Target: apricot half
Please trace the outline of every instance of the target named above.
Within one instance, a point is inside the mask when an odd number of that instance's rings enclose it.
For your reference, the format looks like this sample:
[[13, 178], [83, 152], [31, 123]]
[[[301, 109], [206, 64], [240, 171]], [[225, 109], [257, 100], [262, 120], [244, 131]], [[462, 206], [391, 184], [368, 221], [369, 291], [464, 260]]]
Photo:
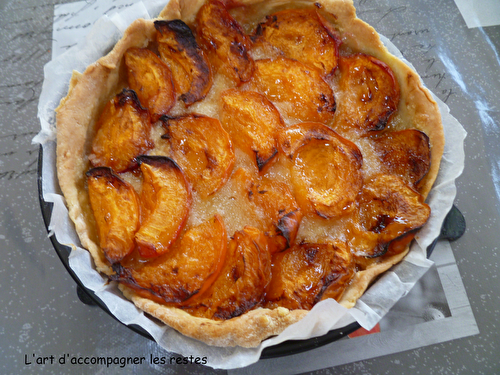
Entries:
[[238, 188], [237, 193], [246, 199], [248, 210], [252, 211], [252, 220], [257, 228], [266, 234], [269, 239], [269, 249], [271, 253], [283, 250], [287, 248], [294, 243], [300, 224], [303, 215], [292, 193], [286, 184], [276, 181], [265, 179], [255, 179], [247, 170], [240, 168], [232, 175], [232, 184]]
[[212, 85], [212, 71], [207, 59], [202, 49], [197, 44], [195, 37], [189, 27], [182, 20], [175, 20], [167, 21], [161, 20], [154, 23], [157, 33], [158, 51], [162, 60], [169, 66], [172, 72], [176, 92], [181, 94], [179, 98], [182, 101], [188, 106], [204, 98], [208, 93]]
[[134, 267], [120, 266], [115, 268], [117, 275], [115, 279], [126, 283], [133, 288], [138, 289], [151, 294], [155, 297], [160, 298], [162, 302], [180, 304], [190, 299], [203, 294], [219, 275], [224, 263], [227, 244], [227, 236], [222, 218], [216, 214], [214, 218], [186, 231], [180, 241], [175, 244], [169, 252], [148, 262], [137, 263]]
[[112, 264], [120, 261], [134, 250], [135, 246], [135, 234], [139, 228], [140, 223], [139, 218], [140, 209], [138, 196], [133, 187], [119, 177], [108, 167], [99, 167], [91, 169], [87, 173], [87, 180], [88, 190], [91, 206], [97, 226], [100, 247], [103, 251], [105, 256]]
[[91, 152], [89, 156], [89, 160], [93, 166], [106, 166], [111, 168], [116, 172], [123, 172], [133, 168], [137, 167], [136, 157], [143, 154], [154, 146], [150, 138], [151, 126], [151, 122], [149, 114], [147, 110], [141, 106], [136, 94], [133, 90], [125, 89], [106, 105], [97, 122], [96, 126], [97, 132], [93, 140]]
[[147, 258], [158, 256], [168, 251], [179, 235], [186, 222], [191, 205], [191, 190], [181, 169], [173, 160], [162, 156], [140, 156], [139, 161], [143, 179], [143, 184], [140, 198], [142, 206], [141, 219], [141, 225], [135, 236], [139, 253], [142, 257]]
[[326, 218], [337, 217], [351, 212], [355, 207], [355, 200], [362, 186], [363, 181], [361, 169], [362, 165], [362, 156], [357, 146], [353, 143], [332, 132], [328, 139], [312, 138], [299, 147], [294, 154], [292, 170], [292, 182], [296, 198], [304, 213], [313, 213]]
[[184, 306], [185, 310], [193, 315], [218, 320], [226, 320], [240, 315], [251, 309], [263, 300], [266, 288], [271, 280], [271, 257], [267, 247], [267, 240], [264, 234], [255, 228], [246, 226], [242, 231], [237, 231], [229, 242], [226, 255], [226, 260], [220, 275], [200, 299], [196, 299], [193, 304]]
[[217, 119], [202, 115], [192, 114], [180, 117], [165, 119], [164, 123], [167, 132], [163, 137], [170, 142], [172, 149], [172, 157], [181, 167], [195, 190], [203, 197], [211, 195], [223, 186], [229, 177], [235, 161], [235, 157], [231, 141], [228, 134]]
[[278, 151], [276, 141], [277, 133], [284, 125], [280, 115], [276, 108], [264, 95], [251, 91], [242, 91], [235, 89], [230, 89], [225, 91], [221, 95], [221, 107], [220, 116], [221, 122], [224, 128], [229, 134], [235, 146], [243, 150], [254, 158], [259, 169], [262, 170], [276, 155]]
[[336, 33], [332, 33], [333, 27], [325, 27], [326, 20], [324, 17], [320, 17], [316, 9], [288, 9], [266, 16], [266, 19], [258, 25], [252, 36], [255, 43], [267, 43], [281, 51], [286, 57], [297, 60], [307, 65], [315, 67], [321, 71], [323, 75], [327, 75], [333, 72], [337, 66], [338, 58], [338, 49], [339, 39]]
[[427, 221], [430, 215], [430, 207], [425, 203], [422, 195], [405, 183], [403, 179], [397, 176], [381, 174], [365, 182], [359, 198], [359, 227], [352, 230], [352, 237], [349, 241], [356, 255], [371, 257], [383, 255], [387, 249], [388, 243], [422, 227]]
[[237, 21], [230, 15], [223, 3], [217, 0], [208, 0], [200, 9], [196, 17], [197, 31], [201, 43], [209, 53], [212, 63], [218, 68], [219, 72], [239, 82], [245, 82], [249, 80], [253, 72], [254, 66], [254, 62], [249, 53], [251, 46], [251, 41]]
[[263, 94], [277, 106], [283, 116], [301, 121], [314, 121], [326, 123], [332, 120], [336, 108], [334, 94], [331, 88], [323, 79], [319, 71], [296, 60], [281, 57], [273, 59], [262, 59], [255, 62], [256, 68], [254, 74], [249, 82], [249, 88]]
[[342, 100], [338, 103], [337, 126], [347, 129], [353, 128], [368, 132], [379, 131], [385, 128], [391, 116], [397, 109], [399, 101], [399, 85], [390, 67], [372, 56], [364, 54], [357, 54], [349, 56], [341, 57], [339, 62], [340, 74], [340, 87], [344, 94]]
[[373, 139], [376, 152], [387, 172], [401, 177], [415, 188], [418, 183], [427, 173], [430, 167], [430, 147], [428, 135], [416, 129], [407, 129], [405, 130], [387, 132], [380, 136]]
[[272, 255], [272, 278], [267, 290], [265, 306], [272, 308], [280, 306], [290, 309], [305, 309], [309, 310], [323, 297], [324, 293], [328, 291], [326, 298], [334, 298], [339, 299], [346, 287], [354, 272], [352, 258], [345, 244], [340, 242], [335, 244], [314, 244], [306, 243], [296, 245], [285, 251]]
[[275, 181], [264, 180], [253, 184], [249, 192], [249, 199], [266, 215], [266, 232], [270, 237], [269, 243], [271, 252], [281, 251], [294, 243], [300, 224], [303, 215], [292, 193], [286, 184]]
[[125, 63], [127, 67], [127, 75], [130, 88], [135, 91], [142, 105], [148, 109], [151, 115], [153, 115], [157, 118], [162, 115], [166, 115], [174, 105], [176, 100], [175, 91], [172, 79], [172, 73], [166, 64], [153, 52], [145, 48], [138, 48], [134, 47], [128, 49], [124, 55]]

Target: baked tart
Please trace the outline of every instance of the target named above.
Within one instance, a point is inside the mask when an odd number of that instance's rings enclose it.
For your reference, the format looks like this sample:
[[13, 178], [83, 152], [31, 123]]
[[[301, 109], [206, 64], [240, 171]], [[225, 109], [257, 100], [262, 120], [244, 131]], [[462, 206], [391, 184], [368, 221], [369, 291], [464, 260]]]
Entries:
[[122, 293], [142, 310], [185, 335], [212, 345], [253, 347], [303, 318], [316, 303], [329, 298], [350, 309], [378, 276], [403, 259], [416, 232], [427, 223], [431, 210], [425, 201], [438, 172], [445, 142], [438, 106], [413, 69], [387, 51], [373, 28], [357, 18], [351, 1], [171, 0], [156, 20], [135, 20], [112, 50], [81, 73], [73, 73], [68, 93], [57, 109], [57, 177], [81, 243], [91, 254], [97, 270], [119, 284]]

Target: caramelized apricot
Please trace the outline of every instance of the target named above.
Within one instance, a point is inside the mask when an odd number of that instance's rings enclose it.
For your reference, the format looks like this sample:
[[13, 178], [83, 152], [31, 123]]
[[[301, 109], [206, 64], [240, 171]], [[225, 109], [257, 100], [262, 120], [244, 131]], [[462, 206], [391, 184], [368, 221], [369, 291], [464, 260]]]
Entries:
[[186, 231], [181, 240], [175, 244], [169, 252], [148, 262], [137, 263], [135, 267], [115, 266], [117, 274], [116, 279], [127, 284], [133, 288], [141, 290], [161, 299], [163, 302], [179, 304], [203, 294], [219, 275], [224, 263], [227, 244], [227, 238], [223, 221], [217, 214], [214, 218]]
[[219, 72], [239, 82], [245, 82], [249, 80], [252, 74], [254, 67], [254, 62], [249, 53], [251, 46], [251, 41], [245, 34], [242, 28], [234, 18], [229, 13], [222, 2], [215, 0], [208, 0], [200, 9], [196, 17], [197, 27], [197, 33], [200, 39], [200, 43], [209, 51], [209, 55], [213, 64], [218, 68]]
[[232, 144], [228, 134], [222, 127], [219, 120], [202, 115], [192, 114], [176, 118], [165, 119], [165, 125], [167, 132], [163, 137], [170, 142], [172, 149], [172, 157], [181, 167], [192, 185], [194, 190], [204, 197], [211, 195], [223, 186], [229, 177], [235, 160]]
[[140, 197], [143, 210], [141, 214], [141, 225], [135, 236], [139, 253], [142, 257], [147, 258], [155, 257], [167, 252], [180, 234], [188, 216], [191, 204], [191, 191], [183, 172], [175, 162], [167, 157], [157, 156], [143, 156], [139, 157], [140, 167], [143, 177], [143, 185]]
[[240, 168], [233, 174], [232, 178], [234, 185], [241, 189], [237, 192], [245, 197], [254, 213], [253, 221], [255, 222], [255, 226], [269, 237], [269, 249], [271, 253], [283, 250], [287, 248], [294, 243], [300, 224], [303, 215], [292, 193], [286, 184], [276, 181], [264, 179], [254, 179], [249, 172], [244, 169]]
[[266, 16], [265, 20], [259, 24], [253, 34], [252, 39], [257, 43], [267, 43], [281, 51], [286, 57], [297, 60], [307, 65], [316, 67], [323, 75], [327, 75], [333, 72], [337, 66], [338, 58], [338, 49], [339, 39], [336, 33], [332, 33], [333, 27], [325, 27], [324, 23], [329, 22], [323, 17], [320, 18], [316, 9], [288, 9]]
[[405, 130], [388, 132], [374, 139], [375, 150], [387, 172], [401, 177], [412, 186], [417, 187], [418, 183], [427, 173], [430, 167], [430, 147], [428, 135], [416, 129], [407, 129]]
[[302, 210], [309, 213], [315, 213], [320, 216], [328, 218], [340, 216], [351, 212], [355, 207], [355, 200], [362, 186], [362, 158], [359, 149], [352, 143], [337, 135], [327, 140], [314, 138], [298, 148], [293, 159], [292, 176], [292, 181], [296, 198]]
[[213, 81], [211, 68], [203, 51], [198, 45], [194, 36], [190, 29], [183, 21], [179, 20], [163, 21], [154, 22], [157, 33], [158, 51], [162, 60], [169, 66], [172, 72], [176, 92], [181, 94], [179, 99], [189, 106], [196, 102], [205, 98], [211, 87]]
[[240, 315], [251, 309], [263, 300], [266, 289], [271, 279], [271, 258], [267, 246], [267, 240], [264, 234], [255, 228], [246, 226], [242, 231], [237, 231], [228, 244], [225, 263], [219, 276], [208, 290], [191, 304], [184, 307], [192, 315], [219, 320], [229, 319]]
[[138, 196], [132, 186], [114, 174], [110, 168], [106, 167], [98, 167], [92, 169], [87, 172], [87, 180], [90, 202], [98, 230], [99, 244], [109, 262], [113, 264], [120, 261], [125, 257], [132, 252], [135, 246], [135, 234], [139, 228], [139, 214], [140, 210]]
[[278, 144], [281, 151], [289, 158], [293, 159], [298, 149], [312, 139], [325, 140], [331, 140], [335, 142], [335, 139], [339, 139], [343, 143], [349, 146], [352, 152], [355, 153], [356, 157], [361, 157], [358, 149], [356, 145], [348, 140], [340, 136], [330, 128], [320, 123], [314, 122], [303, 122], [287, 127], [278, 133]]
[[348, 233], [346, 233], [349, 245], [353, 249], [353, 253], [356, 257], [367, 258], [375, 258], [384, 255], [387, 251], [387, 244], [382, 241], [380, 234], [370, 231], [365, 230], [359, 223], [354, 222], [349, 225]]
[[326, 123], [332, 120], [336, 108], [334, 94], [331, 88], [323, 79], [318, 70], [291, 59], [281, 57], [274, 59], [256, 60], [256, 69], [252, 78], [249, 83], [250, 89], [264, 94], [280, 111], [283, 116], [302, 121], [314, 121]]
[[340, 72], [340, 87], [344, 94], [342, 100], [338, 103], [337, 126], [344, 129], [356, 128], [366, 132], [379, 131], [385, 128], [392, 114], [396, 111], [399, 101], [399, 85], [390, 67], [381, 61], [371, 56], [364, 54], [358, 54], [340, 58], [339, 64]]
[[343, 295], [356, 271], [355, 266], [354, 258], [348, 246], [342, 243], [337, 246], [334, 259], [335, 267], [333, 271], [328, 278], [328, 284], [321, 297], [321, 301], [330, 298], [339, 301]]
[[176, 100], [171, 71], [165, 63], [153, 52], [145, 48], [138, 48], [134, 47], [128, 49], [124, 55], [124, 60], [127, 67], [127, 75], [130, 88], [135, 91], [142, 105], [144, 106], [157, 118], [162, 115], [166, 115], [174, 105]]
[[[295, 199], [286, 184], [275, 181], [263, 181], [253, 185], [249, 199], [266, 214], [266, 218], [268, 222], [266, 226], [266, 232], [270, 234], [272, 238], [277, 240], [279, 245], [280, 240], [275, 237], [280, 236], [285, 237], [287, 247], [294, 243], [299, 227], [303, 215]], [[272, 250], [274, 251], [283, 249], [283, 247]]]
[[254, 158], [259, 169], [262, 170], [267, 163], [276, 156], [277, 152], [276, 137], [278, 132], [284, 125], [280, 115], [278, 111], [272, 103], [264, 96], [258, 93], [250, 91], [242, 91], [235, 89], [230, 89], [225, 91], [221, 95], [221, 106], [220, 117], [222, 125], [229, 134], [235, 146], [243, 150]]
[[364, 184], [359, 201], [359, 227], [353, 231], [350, 240], [351, 246], [355, 251], [355, 255], [372, 257], [383, 255], [387, 250], [387, 244], [393, 240], [422, 227], [427, 221], [430, 215], [430, 207], [425, 203], [422, 195], [406, 184], [402, 178], [395, 176], [382, 174], [375, 177]]
[[96, 126], [97, 132], [92, 143], [92, 148], [89, 159], [93, 166], [107, 166], [117, 172], [123, 172], [136, 167], [137, 165], [136, 157], [143, 154], [154, 146], [150, 138], [151, 126], [151, 121], [148, 111], [142, 107], [134, 91], [125, 89], [107, 104], [99, 118]]
[[424, 202], [424, 198], [418, 192], [406, 185], [402, 179], [395, 176], [385, 175], [379, 175], [367, 183], [363, 186], [360, 204], [360, 209], [361, 221], [364, 228], [375, 233], [383, 233], [386, 240], [391, 240], [411, 230], [417, 229], [424, 225], [428, 218], [430, 213], [430, 207]]
[[265, 306], [272, 308], [280, 306], [290, 309], [310, 309], [323, 297], [324, 293], [328, 291], [326, 298], [339, 298], [342, 294], [354, 272], [352, 258], [349, 251], [344, 243], [328, 244], [313, 244], [305, 243], [294, 246], [286, 251], [272, 255], [272, 278], [267, 290]]

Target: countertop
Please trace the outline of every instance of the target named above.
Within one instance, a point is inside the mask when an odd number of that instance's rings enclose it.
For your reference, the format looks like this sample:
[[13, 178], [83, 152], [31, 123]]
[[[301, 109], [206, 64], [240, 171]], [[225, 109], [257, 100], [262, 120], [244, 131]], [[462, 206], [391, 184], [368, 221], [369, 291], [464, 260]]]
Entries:
[[[0, 197], [1, 222], [0, 231], [0, 374], [57, 374], [138, 373], [142, 374], [275, 373], [354, 374], [500, 374], [500, 345], [498, 321], [500, 314], [499, 250], [500, 234], [500, 112], [498, 99], [500, 95], [500, 29], [496, 3], [485, 1], [481, 12], [491, 15], [487, 20], [470, 17], [474, 10], [452, 0], [428, 1], [380, 0], [376, 1], [356, 0], [358, 15], [391, 41], [414, 66], [429, 89], [450, 108], [450, 112], [466, 129], [464, 172], [456, 181], [457, 193], [455, 204], [467, 220], [467, 230], [461, 238], [452, 242], [440, 241], [433, 255], [437, 264], [447, 266], [436, 272], [445, 292], [450, 288], [459, 290], [461, 301], [447, 301], [449, 308], [439, 310], [444, 325], [433, 326], [412, 322], [404, 329], [387, 327], [387, 333], [370, 335], [357, 341], [349, 339], [303, 353], [280, 358], [263, 360], [245, 369], [225, 371], [194, 364], [185, 364], [179, 355], [166, 352], [155, 343], [124, 326], [97, 307], [84, 304], [77, 298], [76, 285], [54, 250], [42, 218], [37, 187], [37, 165], [39, 146], [31, 142], [40, 129], [36, 111], [44, 77], [43, 67], [52, 59], [54, 6], [67, 1], [1, 0], [0, 5]], [[122, 366], [115, 361], [107, 365], [84, 364], [84, 360], [99, 357], [118, 358], [125, 355], [145, 360], [140, 363]], [[442, 337], [430, 332], [429, 327], [444, 327]], [[155, 364], [152, 358], [164, 358], [169, 364]], [[453, 277], [442, 271], [449, 265], [453, 268]], [[454, 317], [456, 303], [465, 309]], [[405, 341], [396, 349], [393, 340]], [[489, 26], [473, 27], [475, 21]], [[90, 7], [95, 1], [85, 2]]]

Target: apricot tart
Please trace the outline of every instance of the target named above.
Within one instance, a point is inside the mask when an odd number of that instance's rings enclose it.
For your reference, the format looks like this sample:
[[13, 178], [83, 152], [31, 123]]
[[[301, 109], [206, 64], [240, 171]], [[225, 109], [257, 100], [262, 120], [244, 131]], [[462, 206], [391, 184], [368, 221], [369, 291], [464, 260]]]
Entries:
[[441, 118], [436, 104], [414, 71], [387, 51], [374, 29], [357, 18], [352, 3], [346, 0], [300, 1], [265, 1], [171, 0], [156, 20], [136, 19], [110, 53], [71, 78], [68, 94], [57, 107], [57, 168], [59, 182], [82, 245], [91, 252], [97, 270], [118, 284], [125, 296], [141, 309], [184, 334], [214, 346], [255, 346], [304, 317], [315, 304], [330, 297], [349, 309], [379, 275], [403, 259], [416, 232], [426, 224], [431, 211], [425, 200], [438, 173], [444, 142]]

